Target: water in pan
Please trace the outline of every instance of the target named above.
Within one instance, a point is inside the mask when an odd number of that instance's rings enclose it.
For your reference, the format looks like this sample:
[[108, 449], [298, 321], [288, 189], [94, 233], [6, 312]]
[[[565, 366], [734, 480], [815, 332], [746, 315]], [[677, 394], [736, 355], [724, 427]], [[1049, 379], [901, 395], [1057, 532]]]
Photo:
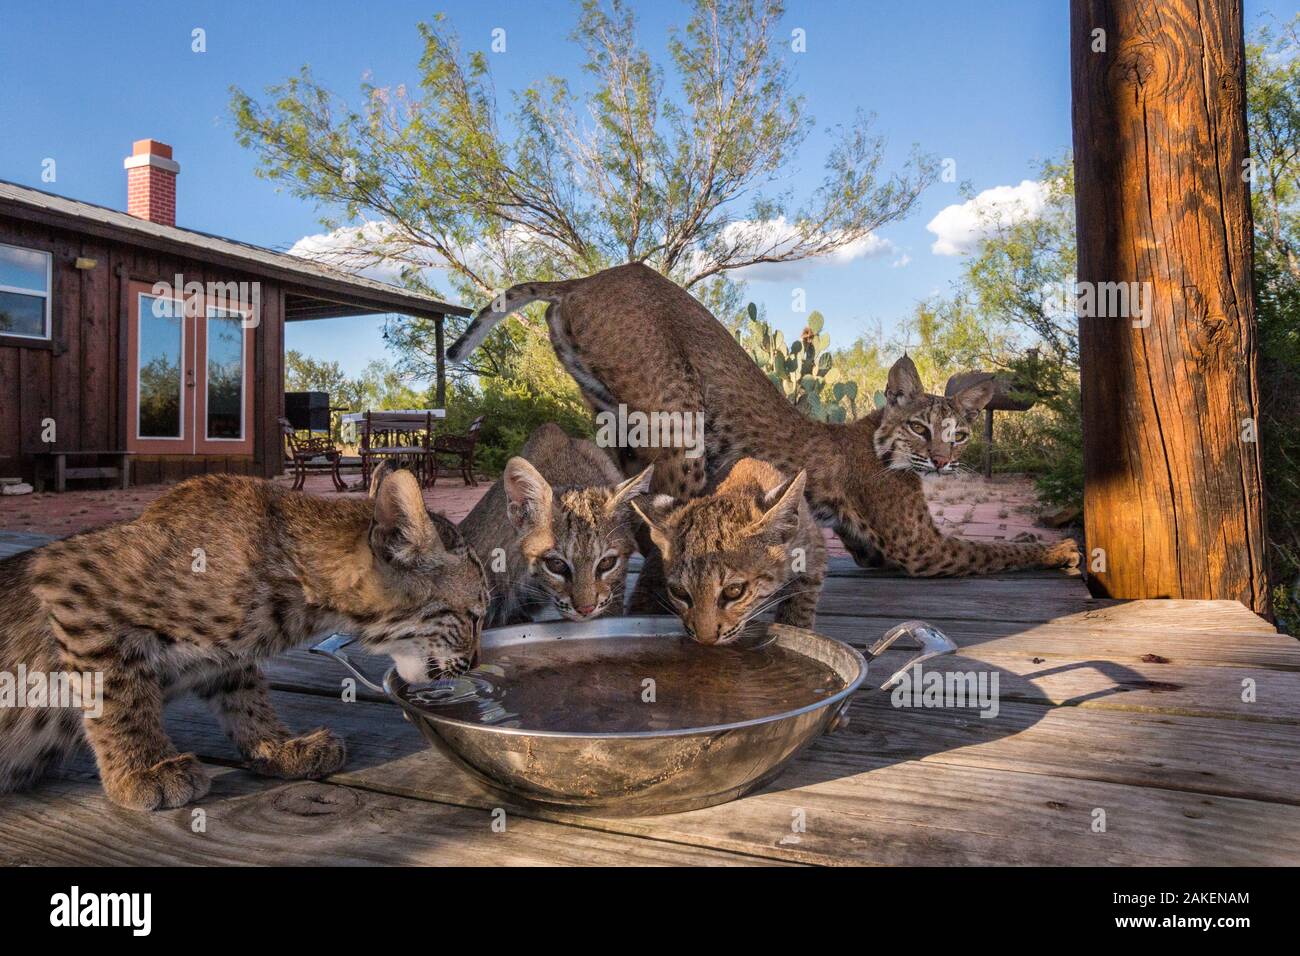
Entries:
[[811, 705], [843, 689], [845, 683], [830, 667], [770, 642], [761, 646], [705, 647], [684, 638], [659, 637], [593, 641], [548, 640], [485, 651], [483, 665], [463, 677], [408, 691], [409, 699], [448, 717], [484, 724], [578, 733], [638, 732], [692, 728], [749, 720]]

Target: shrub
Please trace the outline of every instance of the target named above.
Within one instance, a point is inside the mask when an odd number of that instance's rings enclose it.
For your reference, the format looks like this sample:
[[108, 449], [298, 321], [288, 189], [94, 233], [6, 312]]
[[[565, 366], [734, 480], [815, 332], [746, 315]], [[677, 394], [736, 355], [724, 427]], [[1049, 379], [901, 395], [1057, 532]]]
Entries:
[[585, 406], [571, 396], [545, 393], [522, 381], [501, 379], [483, 379], [478, 389], [466, 384], [454, 386], [448, 397], [446, 427], [448, 433], [463, 434], [477, 416], [485, 416], [475, 457], [476, 469], [494, 476], [500, 474], [509, 458], [519, 453], [531, 432], [545, 422], [554, 422], [571, 435], [590, 438], [593, 434], [591, 415]]

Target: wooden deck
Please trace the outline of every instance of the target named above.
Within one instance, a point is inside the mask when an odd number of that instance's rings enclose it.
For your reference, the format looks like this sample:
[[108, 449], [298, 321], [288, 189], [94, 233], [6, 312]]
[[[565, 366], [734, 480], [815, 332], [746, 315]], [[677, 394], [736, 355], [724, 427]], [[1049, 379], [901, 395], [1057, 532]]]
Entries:
[[[194, 807], [148, 815], [119, 810], [105, 802], [87, 759], [28, 794], [0, 797], [0, 863], [197, 864], [910, 864], [1300, 864], [1300, 645], [1234, 602], [1091, 600], [1078, 577], [1045, 573], [924, 582], [861, 572], [839, 561], [822, 601], [819, 630], [862, 648], [902, 618], [922, 618], [945, 630], [960, 646], [960, 656], [935, 662], [943, 670], [984, 671], [999, 678], [999, 712], [989, 719], [972, 709], [898, 709], [878, 690], [859, 693], [848, 729], [816, 741], [772, 787], [721, 807], [655, 818], [596, 819], [542, 814], [489, 795], [424, 743], [393, 705], [369, 696], [348, 705], [337, 699], [342, 674], [330, 662], [297, 650], [269, 667], [280, 712], [297, 729], [327, 725], [347, 736], [348, 766], [326, 782], [278, 783], [249, 775], [211, 717], [194, 700], [177, 701], [168, 712], [177, 746], [197, 752], [216, 769], [212, 794], [202, 802], [204, 832], [196, 832]], [[911, 656], [910, 648], [887, 652], [873, 670], [876, 685]], [[506, 808], [506, 831], [493, 830], [491, 809]]]

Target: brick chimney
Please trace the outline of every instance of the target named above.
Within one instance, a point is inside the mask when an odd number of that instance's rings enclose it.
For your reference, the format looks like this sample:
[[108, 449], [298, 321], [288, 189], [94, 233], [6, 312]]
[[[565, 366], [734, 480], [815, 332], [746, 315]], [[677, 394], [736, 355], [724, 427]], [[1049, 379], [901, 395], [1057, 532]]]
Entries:
[[128, 199], [127, 210], [130, 215], [158, 224], [175, 226], [176, 177], [181, 167], [172, 159], [172, 146], [150, 139], [134, 141], [132, 155], [123, 161], [128, 177]]

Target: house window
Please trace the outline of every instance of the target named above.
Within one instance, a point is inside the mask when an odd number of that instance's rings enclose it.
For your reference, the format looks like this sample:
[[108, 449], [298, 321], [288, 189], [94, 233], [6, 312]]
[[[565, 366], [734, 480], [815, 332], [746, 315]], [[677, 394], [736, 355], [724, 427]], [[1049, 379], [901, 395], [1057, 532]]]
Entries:
[[0, 244], [0, 335], [43, 340], [51, 338], [50, 299], [52, 256], [45, 252]]

